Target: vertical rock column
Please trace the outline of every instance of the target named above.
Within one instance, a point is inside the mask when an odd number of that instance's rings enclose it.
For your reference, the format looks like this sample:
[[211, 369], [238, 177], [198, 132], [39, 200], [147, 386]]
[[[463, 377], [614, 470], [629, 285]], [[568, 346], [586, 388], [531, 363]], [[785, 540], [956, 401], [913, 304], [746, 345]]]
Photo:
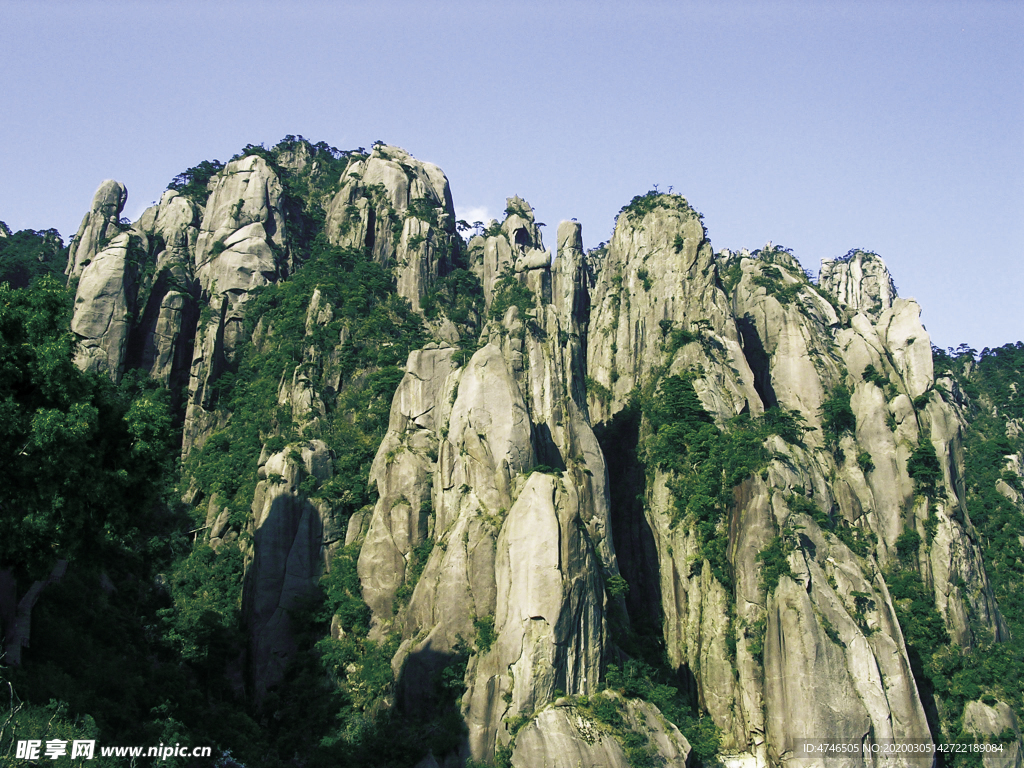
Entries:
[[194, 271], [201, 291], [201, 311], [190, 375], [188, 400], [182, 450], [185, 457], [193, 448], [200, 447], [223, 415], [217, 415], [212, 384], [233, 365], [235, 349], [243, 339], [245, 306], [250, 289], [278, 280], [281, 261], [284, 257], [283, 216], [280, 209], [283, 187], [276, 174], [260, 156], [249, 155], [228, 164], [211, 182], [212, 188], [196, 243]]
[[101, 372], [118, 382], [123, 371], [125, 348], [131, 322], [130, 311], [133, 305], [137, 267], [129, 258], [130, 234], [119, 227], [119, 217], [127, 199], [127, 190], [121, 183], [109, 180], [101, 185], [94, 197], [91, 210], [84, 218], [70, 248], [67, 272], [71, 281], [77, 281], [75, 308], [70, 329], [81, 339], [75, 361], [80, 368]]

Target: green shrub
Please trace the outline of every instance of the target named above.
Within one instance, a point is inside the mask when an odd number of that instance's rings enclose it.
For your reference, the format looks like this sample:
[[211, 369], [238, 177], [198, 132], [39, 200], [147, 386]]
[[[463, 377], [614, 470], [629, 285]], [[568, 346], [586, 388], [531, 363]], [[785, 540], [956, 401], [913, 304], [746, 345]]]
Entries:
[[422, 574], [434, 546], [434, 540], [427, 538], [414, 548], [411, 552], [406, 571], [406, 577], [404, 582], [397, 591], [394, 600], [393, 610], [396, 612], [409, 601]]
[[604, 696], [592, 696], [590, 699], [590, 710], [596, 720], [614, 728], [620, 727], [624, 724], [617, 700], [612, 699]]
[[935, 493], [938, 483], [942, 478], [942, 470], [932, 442], [927, 436], [922, 435], [918, 445], [912, 453], [907, 464], [908, 473], [922, 493]]
[[950, 641], [944, 623], [935, 607], [932, 595], [916, 572], [907, 570], [901, 570], [887, 575], [886, 580], [896, 613], [908, 645], [923, 656], [930, 656]]
[[836, 535], [852, 552], [861, 557], [867, 557], [871, 550], [877, 543], [877, 536], [872, 532], [865, 533], [860, 529], [849, 524], [844, 521], [835, 530]]
[[672, 330], [669, 336], [669, 340], [666, 346], [666, 353], [671, 358], [680, 349], [687, 344], [697, 341], [699, 341], [699, 337], [687, 330], [679, 328]]
[[519, 714], [511, 716], [505, 718], [504, 721], [511, 735], [515, 737], [521, 729], [527, 725], [531, 719], [529, 715]]
[[912, 528], [908, 527], [897, 537], [896, 544], [896, 549], [899, 560], [906, 565], [912, 565], [916, 564], [917, 557], [921, 542], [921, 536]]
[[357, 568], [360, 545], [354, 544], [337, 550], [332, 560], [330, 570], [323, 575], [320, 582], [325, 598], [319, 617], [320, 621], [329, 622], [333, 616], [337, 615], [345, 632], [364, 638], [368, 631], [370, 622], [370, 610], [363, 600]]
[[731, 295], [742, 278], [743, 271], [741, 261], [738, 259], [723, 271], [723, 288], [727, 294]]
[[806, 426], [806, 421], [800, 411], [783, 409], [773, 405], [765, 411], [762, 417], [762, 423], [766, 433], [777, 435], [787, 442], [796, 445], [803, 445], [803, 436], [810, 428]]
[[695, 570], [705, 559], [709, 562], [716, 579], [727, 586], [731, 585], [731, 571], [726, 552], [728, 538], [719, 531], [732, 500], [732, 488], [762, 467], [768, 458], [763, 443], [770, 434], [782, 433], [788, 438], [797, 438], [802, 431], [799, 418], [790, 412], [771, 410], [758, 420], [744, 414], [733, 419], [724, 432], [715, 426], [696, 395], [692, 376], [672, 376], [665, 379], [655, 394], [644, 403], [644, 411], [653, 431], [644, 446], [644, 456], [649, 472], [656, 468], [672, 473], [668, 484], [673, 496], [673, 525], [684, 523], [697, 534], [698, 552], [693, 564]]
[[612, 391], [590, 376], [585, 377], [585, 378], [585, 385], [588, 394], [592, 394], [599, 402], [606, 405], [610, 403], [612, 398]]
[[498, 746], [495, 752], [495, 768], [512, 768], [512, 756], [513, 748], [511, 742], [509, 744]]
[[866, 474], [875, 468], [870, 452], [860, 452], [856, 459], [858, 465], [862, 471]]
[[773, 592], [782, 576], [793, 576], [789, 563], [789, 555], [792, 551], [792, 546], [776, 535], [757, 556], [757, 561], [763, 565], [760, 574], [760, 583], [766, 594]]
[[417, 218], [434, 226], [438, 226], [437, 209], [435, 202], [427, 198], [417, 198], [410, 201], [408, 206], [407, 213], [408, 216]]
[[629, 592], [629, 584], [620, 574], [616, 573], [606, 579], [605, 588], [609, 595], [613, 599], [624, 596]]
[[492, 614], [474, 620], [474, 625], [477, 631], [477, 635], [475, 643], [478, 650], [482, 653], [487, 653], [490, 649], [497, 638], [494, 627], [495, 625], [495, 618]]
[[822, 405], [821, 412], [823, 429], [827, 437], [835, 443], [845, 432], [854, 432], [856, 428], [856, 419], [850, 403], [851, 394], [848, 388], [843, 385], [839, 385], [833, 389]]
[[835, 644], [845, 648], [846, 646], [839, 633], [827, 618], [820, 616], [819, 619], [823, 630], [828, 638]]
[[780, 304], [787, 305], [795, 300], [803, 286], [800, 282], [786, 283], [778, 267], [768, 266], [762, 266], [760, 274], [755, 275], [752, 280], [755, 285], [765, 288], [767, 294], [775, 297]]
[[496, 320], [501, 320], [512, 305], [519, 307], [519, 317], [521, 321], [526, 322], [526, 313], [534, 308], [535, 297], [532, 291], [526, 286], [520, 283], [514, 272], [509, 269], [498, 281], [495, 286], [493, 298], [489, 314], [490, 318]]
[[864, 370], [862, 374], [862, 379], [867, 382], [875, 384], [876, 386], [883, 387], [888, 383], [888, 380], [880, 373], [876, 370], [873, 364], [869, 364]]
[[[0, 283], [8, 283], [10, 287], [15, 289], [26, 288], [44, 275], [49, 275], [57, 282], [65, 281], [62, 274], [64, 267], [60, 262], [67, 262], [67, 252], [57, 230], [52, 229], [44, 231], [24, 230], [0, 238]], [[0, 229], [6, 230], [6, 226], [0, 221]]]
[[834, 521], [829, 514], [823, 512], [813, 500], [805, 496], [794, 494], [789, 494], [785, 496], [786, 503], [791, 511], [808, 515], [822, 530], [834, 531], [836, 526]]
[[194, 202], [205, 206], [210, 194], [209, 181], [224, 168], [224, 163], [217, 160], [212, 161], [203, 161], [197, 165], [175, 176], [167, 188], [177, 191]]

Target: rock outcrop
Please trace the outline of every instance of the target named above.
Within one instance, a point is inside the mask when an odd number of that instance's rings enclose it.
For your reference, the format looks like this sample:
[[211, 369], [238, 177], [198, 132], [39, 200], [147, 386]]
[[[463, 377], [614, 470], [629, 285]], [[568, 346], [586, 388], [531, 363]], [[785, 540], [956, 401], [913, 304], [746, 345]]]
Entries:
[[[539, 714], [516, 735], [516, 747], [510, 762], [516, 768], [531, 768], [535, 766], [547, 766], [551, 768], [575, 768], [579, 766], [605, 766], [614, 767], [635, 765], [615, 730], [597, 720], [573, 700], [560, 699]], [[684, 736], [651, 704], [637, 700], [625, 700], [616, 694], [606, 691], [599, 696], [617, 704], [622, 710], [622, 725], [618, 730], [632, 736], [631, 744], [646, 741], [644, 745], [631, 747], [646, 759], [660, 765], [682, 768], [690, 762], [691, 748]]]
[[841, 259], [823, 259], [819, 277], [819, 285], [831, 295], [841, 305], [854, 312], [876, 315], [892, 306], [897, 294], [895, 285], [883, 261], [877, 254], [856, 250]]
[[[253, 505], [251, 558], [248, 564], [243, 600], [250, 640], [249, 668], [255, 696], [262, 699], [268, 688], [282, 681], [284, 672], [296, 649], [290, 614], [314, 596], [325, 566], [328, 544], [338, 539], [338, 531], [332, 531], [330, 509], [325, 503], [308, 500], [300, 489], [301, 481], [310, 477], [322, 483], [330, 478], [332, 469], [329, 449], [323, 441], [314, 440], [304, 444], [292, 445], [267, 457], [260, 467], [261, 480], [256, 489]], [[215, 539], [223, 536], [227, 521], [218, 517], [211, 535]]]
[[981, 753], [983, 763], [986, 768], [1021, 768], [1023, 763], [1021, 748], [1021, 732], [1019, 722], [1011, 707], [1000, 701], [993, 701], [989, 704], [982, 701], [971, 701], [966, 704], [963, 717], [964, 730], [978, 737], [978, 741], [986, 744], [988, 751]]
[[127, 199], [126, 187], [109, 179], [101, 185], [94, 197], [91, 211], [85, 217], [70, 245], [67, 273], [72, 281], [77, 280], [75, 311], [72, 321], [72, 330], [81, 340], [76, 360], [80, 367], [105, 373], [118, 381], [123, 369], [123, 358], [130, 325], [137, 271], [136, 265], [130, 262], [131, 235], [122, 228], [119, 217]]
[[[425, 694], [432, 676], [461, 639], [477, 636], [483, 620], [491, 625], [496, 638], [469, 661], [463, 705], [471, 753], [480, 760], [513, 738], [504, 721], [531, 714], [553, 699], [556, 691], [585, 695], [597, 690], [607, 643], [605, 578], [616, 572], [609, 532], [606, 473], [599, 447], [573, 392], [582, 393], [577, 317], [576, 276], [564, 270], [580, 270], [579, 247], [575, 249], [552, 276], [549, 258], [523, 265], [485, 292], [492, 310], [515, 290], [530, 296], [529, 304], [512, 304], [489, 323], [481, 338], [482, 347], [463, 363], [452, 348], [429, 348], [412, 355], [394, 401], [390, 424], [370, 474], [380, 494], [358, 562], [366, 599], [381, 630], [398, 626], [404, 639], [394, 663], [401, 672], [399, 696], [409, 701]], [[528, 232], [527, 253], [543, 251], [532, 215], [525, 203], [484, 246], [491, 253], [521, 249], [525, 243], [513, 244], [519, 231]], [[406, 609], [394, 597], [406, 579], [411, 553], [428, 538], [434, 545]], [[553, 280], [562, 280], [564, 303], [551, 302]]]
[[401, 148], [376, 143], [368, 157], [357, 159], [347, 167], [337, 192], [327, 207], [325, 229], [332, 244], [369, 249], [379, 264], [397, 267], [397, 291], [417, 309], [437, 278], [447, 273], [455, 235], [454, 208], [447, 178], [437, 166], [416, 160]]
[[196, 242], [199, 211], [194, 203], [172, 190], [165, 192], [159, 204], [147, 209], [137, 223], [129, 225], [118, 218], [128, 198], [124, 185], [108, 180], [97, 190], [92, 207], [71, 244], [67, 272], [73, 283], [77, 282], [72, 329], [80, 339], [77, 361], [80, 367], [105, 373], [117, 382], [126, 368], [140, 369], [170, 388], [179, 399], [187, 376], [198, 314], [194, 294], [192, 256]]
[[183, 455], [200, 446], [221, 417], [217, 412], [213, 385], [221, 375], [233, 367], [237, 347], [244, 339], [245, 305], [251, 290], [276, 281], [287, 269], [281, 182], [276, 172], [259, 155], [250, 155], [229, 163], [210, 183], [211, 190], [197, 238], [193, 260], [202, 311], [197, 328], [195, 350], [191, 363], [183, 451]]

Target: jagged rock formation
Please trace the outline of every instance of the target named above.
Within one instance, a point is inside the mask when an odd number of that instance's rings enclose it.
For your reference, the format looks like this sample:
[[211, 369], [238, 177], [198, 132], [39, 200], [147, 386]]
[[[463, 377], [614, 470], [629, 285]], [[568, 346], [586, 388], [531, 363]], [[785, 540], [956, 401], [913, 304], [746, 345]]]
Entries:
[[197, 342], [191, 363], [183, 454], [199, 446], [217, 423], [214, 384], [223, 373], [231, 369], [236, 349], [244, 338], [244, 306], [251, 290], [275, 282], [288, 268], [282, 207], [283, 189], [279, 177], [261, 156], [250, 155], [229, 163], [211, 183], [211, 191], [196, 242], [193, 262], [203, 310], [197, 330]]
[[[922, 583], [952, 640], [964, 647], [1007, 636], [965, 503], [962, 399], [951, 379], [936, 384], [930, 342], [915, 301], [900, 298], [881, 258], [862, 252], [824, 264], [816, 286], [785, 249], [715, 254], [698, 215], [681, 196], [647, 194], [623, 209], [606, 250], [586, 254], [579, 223], [561, 223], [553, 260], [527, 202], [509, 197], [504, 221], [464, 244], [457, 238], [449, 183], [440, 169], [386, 145], [331, 161], [303, 141], [273, 152], [248, 153], [218, 170], [200, 197], [170, 190], [132, 226], [119, 221], [127, 192], [116, 182], [104, 182], [73, 243], [67, 272], [78, 281], [73, 329], [82, 340], [79, 364], [118, 379], [127, 368], [139, 368], [181, 396], [183, 457], [194, 456], [234, 418], [224, 398], [244, 349], [264, 353], [291, 327], [246, 316], [254, 297], [297, 276], [315, 247], [361, 252], [393, 278], [396, 292], [424, 318], [422, 335], [393, 383], [387, 426], [367, 472], [374, 497], [320, 492], [337, 480], [338, 422], [357, 423], [356, 409], [340, 417], [339, 392], [358, 390], [386, 367], [374, 357], [356, 366], [355, 322], [317, 286], [307, 294], [304, 326], [273, 377], [272, 419], [257, 429], [251, 502], [204, 494], [195, 481], [188, 500], [204, 506], [210, 544], [244, 551], [249, 684], [258, 700], [281, 681], [297, 650], [289, 614], [311, 597], [338, 549], [358, 546], [359, 595], [369, 610], [369, 639], [392, 649], [396, 686], [387, 704], [407, 713], [432, 706], [439, 676], [463, 659], [459, 712], [467, 734], [448, 760], [508, 758], [513, 766], [627, 765], [632, 734], [667, 765], [686, 765], [691, 745], [655, 705], [601, 690], [611, 665], [625, 662], [630, 639], [641, 635], [663, 650], [674, 680], [720, 731], [722, 749], [744, 766], [787, 764], [799, 738], [930, 739], [932, 726], [913, 673], [891, 581], [910, 571]], [[744, 449], [760, 457], [727, 482], [723, 469], [714, 498], [696, 493], [683, 477], [710, 459], [690, 432], [674, 444], [688, 462], [673, 464], [658, 458], [658, 402], [673, 385], [696, 422], [726, 436], [762, 429]], [[460, 317], [436, 307], [457, 271], [479, 282], [478, 307]], [[980, 734], [1018, 725], [980, 702], [965, 719]], [[602, 724], [587, 699], [605, 698], [623, 725]]]
[[[784, 760], [797, 734], [839, 731], [875, 734], [875, 738], [924, 738], [929, 730], [882, 573], [893, 560], [896, 538], [908, 526], [925, 538], [927, 520], [937, 526], [921, 565], [950, 631], [962, 643], [971, 643], [968, 614], [978, 619], [997, 637], [1002, 624], [979, 564], [980, 554], [955, 489], [959, 475], [956, 414], [933, 390], [930, 346], [915, 303], [892, 298], [889, 275], [876, 258], [865, 271], [861, 259], [831, 266], [828, 284], [846, 287], [834, 306], [814, 289], [788, 253], [773, 249], [750, 256], [713, 257], [697, 216], [681, 201], [655, 201], [649, 210], [624, 210], [598, 276], [587, 360], [594, 380], [590, 406], [608, 422], [626, 407], [631, 392], [679, 371], [698, 371], [693, 387], [705, 408], [720, 425], [742, 410], [755, 415], [772, 406], [799, 413], [811, 429], [797, 445], [772, 437], [773, 458], [762, 474], [741, 484], [719, 536], [729, 534], [728, 557], [735, 586], [732, 594], [701, 560], [693, 531], [674, 523], [670, 477], [655, 471], [642, 513], [658, 553], [654, 591], [661, 594], [666, 646], [672, 662], [692, 670], [700, 699], [726, 736], [726, 747], [768, 761]], [[933, 443], [943, 469], [940, 492], [916, 498], [906, 462], [921, 439]], [[793, 541], [787, 576], [766, 596], [758, 557], [780, 533]], [[857, 430], [828, 436], [821, 410], [840, 388], [848, 388]], [[855, 552], [812, 518], [825, 511], [876, 543], [872, 551]], [[870, 366], [888, 380], [889, 395], [862, 374]], [[763, 639], [737, 627], [764, 627]], [[735, 637], [735, 659], [730, 658], [729, 635]], [[843, 327], [840, 313], [850, 314], [849, 327]]]
[[174, 191], [165, 192], [159, 204], [148, 209], [134, 225], [123, 224], [118, 218], [127, 200], [127, 189], [117, 182], [107, 181], [97, 190], [91, 211], [85, 218], [70, 247], [67, 275], [78, 283], [72, 329], [81, 339], [78, 355], [79, 367], [104, 372], [117, 382], [127, 366], [144, 370], [152, 377], [180, 393], [195, 331], [196, 314], [192, 290], [192, 253], [196, 243], [197, 206]]
[[[332, 528], [333, 519], [328, 506], [308, 499], [300, 491], [300, 482], [308, 476], [325, 483], [330, 477], [332, 470], [328, 446], [323, 441], [313, 440], [261, 458], [260, 476], [253, 501], [251, 562], [249, 566], [243, 600], [251, 639], [249, 664], [257, 696], [263, 696], [269, 686], [281, 680], [288, 662], [295, 650], [290, 613], [298, 609], [315, 591], [324, 565], [324, 546], [339, 538], [339, 532]], [[223, 510], [215, 519], [210, 540], [222, 538], [227, 526], [227, 516]], [[211, 518], [216, 507], [211, 505]]]
[[[550, 766], [554, 768], [574, 768], [581, 765], [609, 766], [630, 765], [629, 755], [617, 739], [571, 702], [560, 698], [553, 706], [544, 710], [518, 734], [511, 762], [515, 768], [526, 768], [534, 766]], [[624, 727], [630, 731], [646, 735], [655, 758], [661, 765], [682, 767], [687, 765], [691, 752], [688, 742], [674, 725], [667, 721], [653, 705], [637, 700], [623, 700], [615, 694], [605, 690], [601, 695], [614, 701], [620, 701], [624, 711]]]
[[822, 261], [818, 284], [836, 299], [840, 305], [851, 311], [874, 315], [891, 307], [897, 295], [895, 285], [885, 265], [877, 254], [853, 251], [842, 259], [826, 259]]
[[[494, 318], [481, 335], [481, 348], [459, 366], [452, 348], [427, 349], [412, 356], [394, 402], [390, 425], [371, 472], [380, 494], [358, 563], [366, 600], [382, 623], [391, 617], [395, 593], [405, 578], [406, 564], [413, 550], [428, 536], [435, 544], [407, 608], [393, 618], [405, 639], [396, 657], [401, 695], [415, 700], [459, 639], [476, 635], [474, 623], [489, 616], [496, 636], [492, 646], [470, 660], [463, 706], [472, 754], [483, 759], [512, 739], [504, 720], [533, 713], [553, 698], [555, 690], [584, 695], [597, 690], [607, 638], [604, 576], [615, 574], [614, 553], [608, 535], [608, 502], [604, 463], [596, 440], [572, 392], [583, 392], [578, 369], [573, 366], [579, 347], [574, 295], [559, 307], [551, 303], [552, 282], [579, 286], [578, 275], [551, 271], [549, 259], [523, 262], [520, 254], [543, 252], [531, 211], [523, 204], [483, 246], [484, 253], [507, 253], [506, 267], [518, 259], [521, 269], [507, 273], [503, 289], [486, 291]], [[509, 306], [500, 316], [495, 303], [524, 288], [529, 299]], [[563, 270], [580, 270], [580, 261], [569, 256], [555, 264]]]
[[398, 265], [397, 291], [417, 308], [436, 279], [447, 272], [455, 223], [454, 208], [447, 178], [437, 166], [415, 160], [401, 148], [375, 144], [368, 158], [357, 160], [346, 168], [339, 189], [327, 207], [325, 229], [332, 244], [368, 248], [378, 263]]

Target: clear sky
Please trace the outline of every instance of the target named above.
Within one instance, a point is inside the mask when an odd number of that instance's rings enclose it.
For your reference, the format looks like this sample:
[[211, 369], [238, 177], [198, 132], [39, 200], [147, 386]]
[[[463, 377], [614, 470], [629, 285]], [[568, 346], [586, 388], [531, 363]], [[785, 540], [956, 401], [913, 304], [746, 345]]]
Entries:
[[653, 186], [683, 194], [702, 213], [714, 248], [758, 248], [768, 240], [791, 248], [806, 268], [860, 246], [884, 257], [902, 295], [918, 298], [933, 342], [945, 347], [966, 342], [979, 349], [1024, 338], [1024, 2], [837, 1], [773, 2], [457, 2], [197, 2], [0, 0], [0, 218], [14, 229], [54, 227], [72, 236], [102, 179], [116, 178], [130, 189], [126, 214], [135, 219], [176, 174], [204, 159], [227, 159], [249, 142], [272, 144], [291, 133], [346, 149], [384, 140], [443, 167], [461, 217], [500, 216], [507, 197], [517, 193], [531, 203], [553, 241], [557, 221], [575, 216], [589, 248], [608, 238], [618, 209]]

